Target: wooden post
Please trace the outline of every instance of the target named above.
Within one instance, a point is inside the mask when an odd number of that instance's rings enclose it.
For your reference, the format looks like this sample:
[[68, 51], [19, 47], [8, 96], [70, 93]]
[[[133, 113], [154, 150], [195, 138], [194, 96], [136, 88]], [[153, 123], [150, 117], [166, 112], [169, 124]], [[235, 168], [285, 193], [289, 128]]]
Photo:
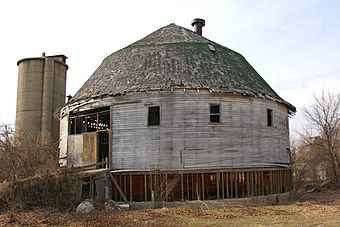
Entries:
[[245, 182], [245, 173], [243, 170], [241, 173], [242, 190], [242, 194], [241, 197], [246, 197], [246, 193]]
[[[116, 188], [115, 193], [115, 201], [118, 201], [118, 190]], [[118, 178], [116, 173], [115, 176], [117, 178]]]
[[230, 198], [229, 193], [229, 174], [230, 173], [226, 172], [226, 187], [227, 199]]
[[287, 172], [285, 169], [283, 172], [283, 184], [284, 192], [283, 190], [284, 193], [287, 192], [287, 180], [286, 176]]
[[203, 172], [201, 176], [202, 180], [202, 200], [205, 200], [205, 193], [204, 188], [205, 190], [204, 185], [204, 174]]
[[186, 182], [187, 196], [187, 200], [190, 200], [190, 194], [189, 179], [189, 175], [187, 172], [186, 177]]
[[194, 174], [192, 173], [191, 175], [192, 187], [191, 186], [192, 198], [190, 199], [194, 200], [195, 199], [195, 195], [194, 182]]
[[184, 201], [184, 192], [183, 177], [183, 173], [181, 173], [181, 201]]
[[123, 178], [123, 182], [124, 192], [125, 196], [127, 193], [126, 188], [127, 190], [126, 185], [126, 176], [124, 173]]
[[235, 198], [238, 198], [238, 179], [239, 181], [238, 176], [238, 172], [233, 173], [235, 174]]
[[144, 174], [144, 189], [145, 197], [145, 201], [149, 201], [147, 199], [147, 177], [145, 172]]
[[230, 172], [229, 176], [230, 180], [230, 198], [234, 198], [233, 193], [233, 181], [232, 180], [233, 176], [233, 172]]
[[269, 176], [270, 180], [269, 178], [270, 187], [269, 194], [273, 194], [273, 171], [269, 171]]
[[264, 186], [265, 188], [264, 180], [263, 171], [260, 172], [261, 182], [261, 194], [264, 195]]
[[166, 172], [165, 177], [165, 201], [168, 201], [168, 176]]
[[200, 174], [196, 173], [196, 195], [198, 200], [202, 199], [199, 197], [201, 197], [200, 194], [201, 189], [199, 187], [199, 175]]
[[254, 181], [255, 185], [255, 196], [258, 196], [258, 190], [259, 192], [258, 186], [259, 188], [258, 179], [258, 172], [256, 171], [254, 171], [255, 179], [255, 183]]
[[130, 199], [131, 203], [133, 200], [133, 190], [132, 186], [133, 188], [132, 183], [132, 175], [131, 173], [129, 177], [130, 179]]
[[217, 188], [217, 199], [220, 199], [219, 185], [220, 177], [220, 173], [216, 173]]
[[248, 170], [246, 176], [247, 180], [246, 178], [247, 190], [247, 197], [250, 197], [250, 184], [249, 186], [250, 182], [249, 179], [250, 175]]
[[221, 175], [221, 179], [222, 193], [222, 199], [225, 199], [224, 182], [224, 174], [222, 171]]

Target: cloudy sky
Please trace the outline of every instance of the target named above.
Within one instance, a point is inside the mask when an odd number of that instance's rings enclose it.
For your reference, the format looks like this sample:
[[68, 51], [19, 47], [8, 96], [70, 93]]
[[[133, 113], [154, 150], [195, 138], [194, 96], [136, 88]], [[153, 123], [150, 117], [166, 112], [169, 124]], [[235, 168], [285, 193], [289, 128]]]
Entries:
[[106, 56], [144, 37], [155, 30], [172, 23], [191, 29], [191, 19], [198, 17], [206, 20], [206, 25], [203, 30], [203, 36], [242, 54], [279, 95], [297, 107], [298, 113], [291, 121], [291, 130], [299, 128], [303, 117], [300, 109], [311, 104], [313, 91], [318, 94], [324, 89], [339, 93], [340, 81], [340, 0], [334, 0], [219, 0], [178, 0], [164, 1], [100, 0], [92, 1], [60, 0], [56, 1], [44, 0], [9, 0], [0, 2], [0, 27], [1, 31], [0, 54], [1, 73], [0, 78], [0, 100], [1, 104], [0, 123], [14, 124], [15, 118], [17, 75], [17, 61], [23, 58], [38, 57], [44, 52], [48, 55], [65, 54], [68, 58], [67, 95], [73, 95], [95, 70]]

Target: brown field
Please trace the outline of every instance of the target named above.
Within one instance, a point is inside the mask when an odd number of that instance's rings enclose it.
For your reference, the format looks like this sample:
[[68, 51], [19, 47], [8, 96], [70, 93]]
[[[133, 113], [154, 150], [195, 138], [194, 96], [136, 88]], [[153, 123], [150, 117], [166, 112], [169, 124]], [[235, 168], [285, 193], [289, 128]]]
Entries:
[[23, 211], [13, 210], [0, 213], [0, 226], [21, 226], [25, 225], [32, 226], [340, 226], [340, 190], [317, 193], [312, 193], [306, 194], [297, 202], [292, 202], [288, 204], [278, 205], [231, 204], [223, 206], [225, 208], [212, 208], [198, 202], [196, 206], [185, 206], [178, 208], [170, 208], [141, 210], [121, 211], [98, 211], [88, 214], [77, 214], [73, 212], [60, 212], [50, 209], [37, 209], [30, 211]]

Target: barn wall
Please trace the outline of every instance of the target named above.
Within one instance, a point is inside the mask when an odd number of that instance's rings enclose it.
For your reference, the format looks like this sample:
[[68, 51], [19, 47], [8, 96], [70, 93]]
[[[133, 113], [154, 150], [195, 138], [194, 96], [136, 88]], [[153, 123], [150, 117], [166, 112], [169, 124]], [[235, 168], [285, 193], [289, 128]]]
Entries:
[[[258, 98], [235, 95], [228, 95], [214, 94], [204, 91], [178, 90], [173, 92], [149, 93], [123, 96], [113, 102], [136, 101], [129, 103], [112, 106], [112, 126], [112, 167], [116, 169], [158, 169], [199, 168], [232, 167], [247, 167], [258, 166], [265, 167], [289, 164], [289, 149], [287, 109], [284, 105], [268, 100]], [[161, 126], [147, 126], [147, 120], [148, 106], [161, 105]], [[209, 122], [209, 103], [221, 104], [221, 124], [213, 124]], [[273, 127], [267, 127], [267, 109], [273, 109]]]
[[59, 148], [59, 162], [60, 166], [67, 166], [67, 155], [68, 137], [68, 116], [66, 116], [60, 119], [60, 129]]
[[[154, 92], [130, 94], [124, 96], [107, 98], [96, 102], [96, 107], [111, 105], [111, 167], [115, 169], [170, 169], [236, 167], [234, 168], [257, 167], [273, 167], [289, 165], [290, 161], [289, 156], [288, 113], [285, 106], [273, 101], [259, 98], [236, 95], [211, 93], [205, 90], [198, 92], [194, 90], [176, 90], [172, 92]], [[61, 156], [67, 155], [68, 166], [78, 166], [93, 163], [95, 151], [94, 139], [85, 143], [83, 134], [67, 135], [67, 114], [62, 118], [60, 152]], [[148, 106], [161, 106], [161, 121], [160, 126], [147, 126]], [[215, 124], [209, 122], [209, 104], [220, 104], [221, 112], [221, 123]], [[273, 127], [267, 127], [267, 109], [273, 109]], [[82, 104], [80, 108], [71, 107], [74, 110], [87, 110], [93, 108], [94, 102], [87, 104]], [[93, 152], [91, 158], [83, 151]]]

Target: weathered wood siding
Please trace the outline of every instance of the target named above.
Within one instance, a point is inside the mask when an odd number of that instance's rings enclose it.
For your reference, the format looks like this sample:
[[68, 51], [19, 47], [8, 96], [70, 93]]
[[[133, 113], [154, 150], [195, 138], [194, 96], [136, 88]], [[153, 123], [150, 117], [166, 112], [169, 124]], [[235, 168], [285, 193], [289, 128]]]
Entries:
[[68, 139], [67, 141], [68, 135], [68, 116], [66, 115], [60, 119], [60, 129], [59, 148], [59, 162], [60, 166], [67, 166], [67, 153], [68, 147], [67, 149]]
[[82, 163], [85, 164], [95, 164], [97, 161], [97, 132], [93, 132], [89, 133], [83, 133], [83, 148]]
[[[287, 108], [282, 104], [266, 99], [238, 95], [211, 93], [205, 90], [182, 90], [163, 92], [153, 92], [129, 94], [122, 96], [108, 98], [98, 101], [95, 105], [111, 105], [111, 127], [110, 131], [111, 143], [111, 167], [115, 169], [167, 169], [204, 168], [222, 168], [271, 167], [286, 165], [290, 163], [289, 152], [288, 115]], [[83, 135], [68, 135], [67, 145], [68, 166], [76, 166], [86, 164], [83, 160], [84, 140]], [[148, 106], [161, 106], [160, 126], [148, 126]], [[210, 109], [209, 104], [220, 104], [221, 123], [210, 123]], [[273, 127], [267, 127], [267, 109], [273, 109]], [[94, 101], [86, 105], [82, 104], [81, 108], [85, 110], [94, 106]], [[61, 135], [64, 139], [66, 131], [61, 129]], [[63, 149], [67, 148], [63, 144]]]
[[[169, 169], [230, 167], [275, 166], [289, 163], [289, 146], [287, 118], [287, 107], [269, 100], [235, 95], [227, 95], [215, 94], [204, 91], [199, 92], [191, 90], [183, 91], [184, 90], [172, 92], [148, 93], [122, 96], [120, 101], [141, 101], [135, 103], [112, 106], [112, 150], [112, 167], [119, 169]], [[148, 106], [161, 106], [161, 121], [160, 126], [147, 126]], [[210, 123], [209, 112], [209, 103], [221, 104], [221, 123], [217, 124]], [[273, 109], [273, 127], [267, 127], [267, 109]]]

